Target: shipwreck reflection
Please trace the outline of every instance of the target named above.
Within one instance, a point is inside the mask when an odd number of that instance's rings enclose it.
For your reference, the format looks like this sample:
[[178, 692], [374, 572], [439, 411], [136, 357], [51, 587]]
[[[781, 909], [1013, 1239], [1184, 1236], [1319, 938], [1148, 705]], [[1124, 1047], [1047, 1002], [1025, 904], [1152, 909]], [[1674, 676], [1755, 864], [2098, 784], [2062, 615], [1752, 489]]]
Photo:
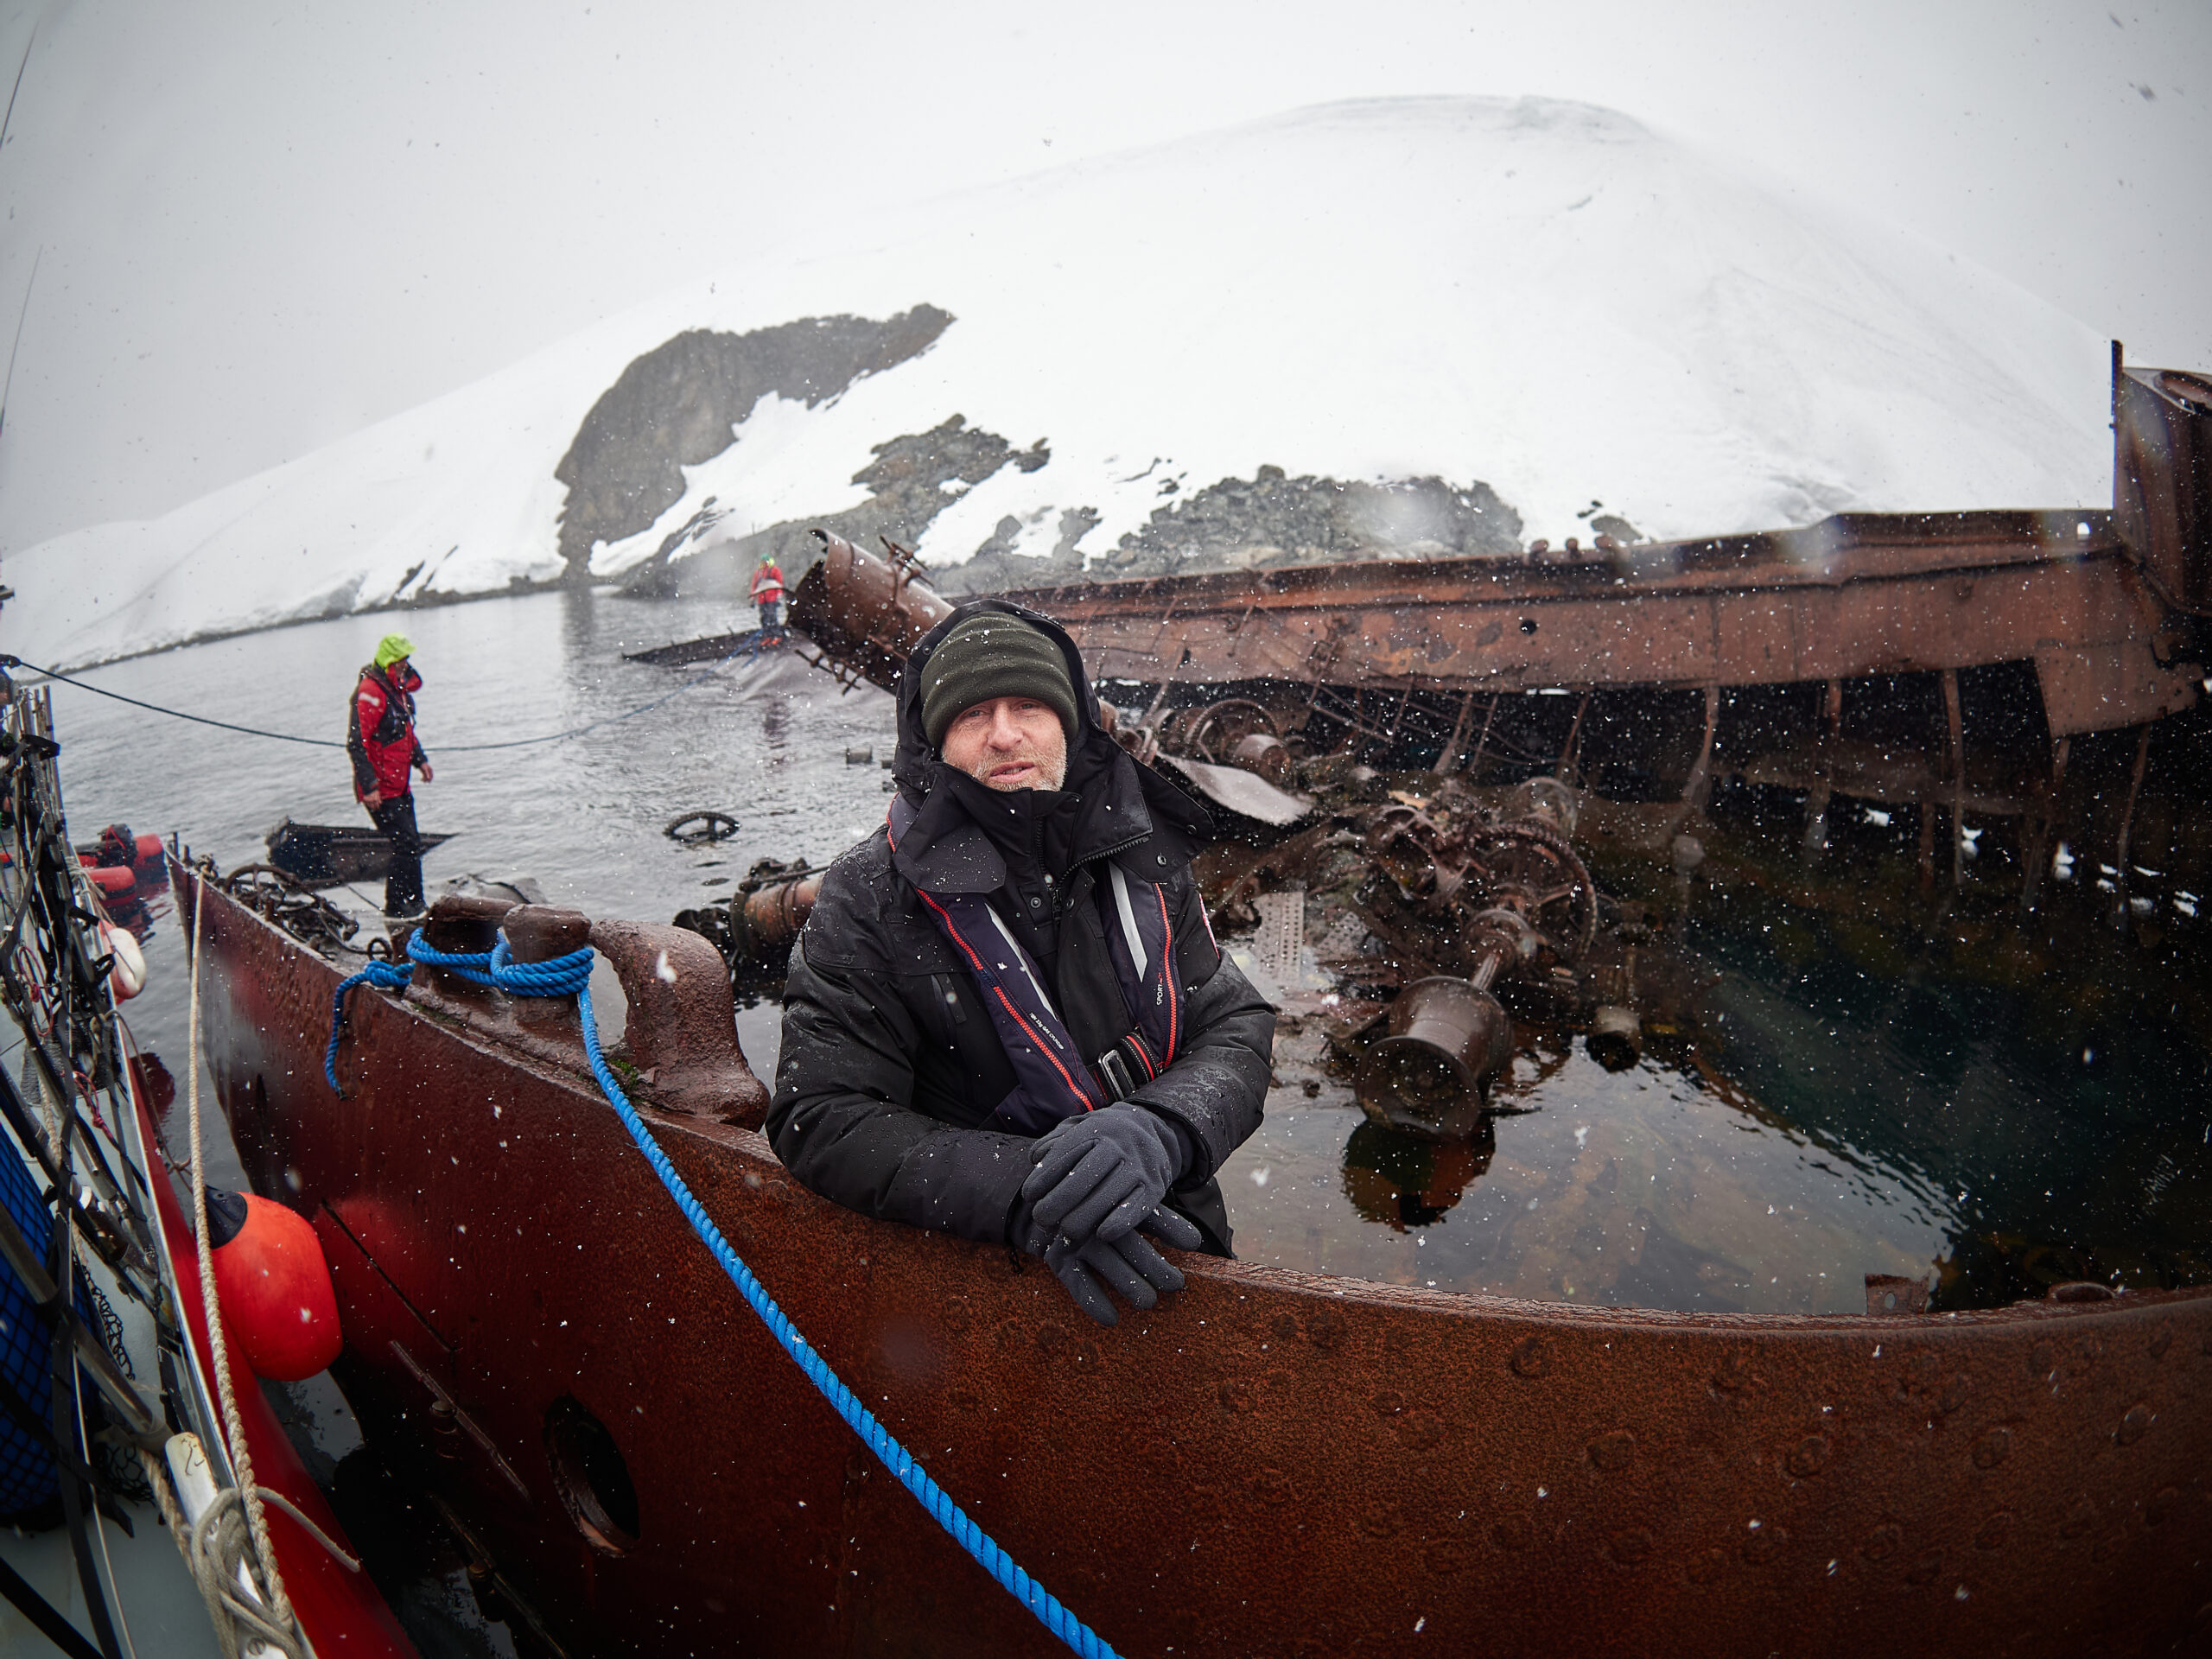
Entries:
[[1484, 1117], [1469, 1135], [1443, 1141], [1416, 1135], [1369, 1121], [1354, 1128], [1343, 1153], [1343, 1188], [1354, 1210], [1365, 1220], [1382, 1224], [1401, 1232], [1436, 1224], [1460, 1201], [1468, 1185], [1486, 1173], [1496, 1151], [1496, 1134], [1489, 1117]]

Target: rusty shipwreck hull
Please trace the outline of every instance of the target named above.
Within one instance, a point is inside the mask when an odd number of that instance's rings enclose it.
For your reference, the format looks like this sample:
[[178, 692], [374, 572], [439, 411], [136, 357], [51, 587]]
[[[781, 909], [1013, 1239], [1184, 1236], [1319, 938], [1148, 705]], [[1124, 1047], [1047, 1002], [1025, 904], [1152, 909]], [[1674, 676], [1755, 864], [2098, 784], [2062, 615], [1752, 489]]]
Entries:
[[1007, 595], [1058, 618], [1102, 679], [1203, 684], [1268, 679], [1388, 690], [1746, 687], [2033, 662], [2053, 736], [2139, 724], [2190, 706], [2202, 669], [2159, 649], [2172, 620], [2102, 512], [1840, 516], [1803, 531], [1631, 548], [1567, 567], [1494, 559], [1366, 563], [1075, 584]]
[[[1441, 1654], [2055, 1654], [2186, 1651], [2212, 1624], [2212, 1294], [2177, 1293], [1941, 1317], [1817, 1319], [1643, 1314], [1462, 1297], [1189, 1258], [1190, 1287], [1154, 1314], [1092, 1330], [1046, 1274], [995, 1250], [866, 1221], [800, 1189], [755, 1131], [764, 1096], [735, 1047], [721, 964], [704, 942], [677, 930], [599, 923], [592, 937], [623, 976], [640, 1099], [671, 1160], [810, 1341], [978, 1522], [1123, 1654], [1389, 1654], [1422, 1639]], [[338, 1377], [385, 1459], [428, 1487], [463, 1536], [493, 1605], [575, 1655], [639, 1653], [1046, 1655], [1058, 1648], [883, 1474], [768, 1338], [697, 1243], [583, 1072], [573, 1007], [435, 987], [356, 994], [335, 1096], [321, 1067], [339, 968], [210, 887], [207, 893], [207, 1049], [219, 1093], [254, 1186], [311, 1217], [332, 1260], [347, 1342]]]

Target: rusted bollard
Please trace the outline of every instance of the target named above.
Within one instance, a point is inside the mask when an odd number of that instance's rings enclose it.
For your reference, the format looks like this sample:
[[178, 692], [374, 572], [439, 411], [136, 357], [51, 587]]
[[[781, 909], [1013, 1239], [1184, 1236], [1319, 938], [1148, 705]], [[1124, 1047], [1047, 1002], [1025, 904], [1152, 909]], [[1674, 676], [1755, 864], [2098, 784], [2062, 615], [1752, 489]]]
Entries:
[[[493, 950], [502, 919], [515, 907], [510, 900], [480, 896], [449, 894], [439, 897], [430, 907], [419, 930], [427, 945], [447, 955], [482, 955]], [[415, 983], [443, 999], [488, 1004], [494, 993], [451, 971], [429, 964], [416, 964]], [[394, 939], [395, 955], [405, 961], [405, 934]]]
[[[591, 921], [580, 911], [550, 906], [524, 906], [507, 912], [504, 927], [512, 959], [518, 963], [546, 963], [582, 948], [590, 944]], [[582, 1042], [576, 997], [573, 994], [550, 996], [517, 995], [513, 1001], [518, 1023], [525, 1029], [543, 1037]]]

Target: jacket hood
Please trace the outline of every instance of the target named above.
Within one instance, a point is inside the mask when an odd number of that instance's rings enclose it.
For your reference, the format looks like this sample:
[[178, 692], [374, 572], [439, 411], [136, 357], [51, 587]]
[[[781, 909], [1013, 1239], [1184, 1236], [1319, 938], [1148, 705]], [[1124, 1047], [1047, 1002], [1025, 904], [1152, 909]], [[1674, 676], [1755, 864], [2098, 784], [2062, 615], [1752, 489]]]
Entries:
[[954, 627], [974, 614], [996, 613], [1020, 620], [1046, 636], [1061, 651], [1076, 692], [1077, 723], [1069, 737], [1067, 788], [1083, 793], [1085, 806], [1074, 844], [1077, 861], [1155, 842], [1168, 863], [1179, 867], [1213, 836], [1213, 823], [1204, 809], [1168, 779], [1134, 760], [1100, 725], [1090, 676], [1073, 639], [1053, 619], [1007, 601], [980, 598], [960, 605], [917, 642], [899, 674], [896, 688], [898, 734], [892, 777], [918, 816], [894, 852], [894, 862], [916, 886], [935, 892], [993, 891], [1007, 879], [1004, 860], [944, 779], [958, 774], [928, 741], [923, 722], [921, 683], [929, 656]]

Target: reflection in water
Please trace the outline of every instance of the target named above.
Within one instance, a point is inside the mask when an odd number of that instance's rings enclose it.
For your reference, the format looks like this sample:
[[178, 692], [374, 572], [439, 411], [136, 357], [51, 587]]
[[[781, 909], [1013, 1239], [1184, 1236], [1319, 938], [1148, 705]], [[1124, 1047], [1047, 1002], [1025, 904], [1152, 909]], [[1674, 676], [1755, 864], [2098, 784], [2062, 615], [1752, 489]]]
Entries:
[[1344, 1189], [1354, 1209], [1366, 1220], [1382, 1223], [1401, 1232], [1433, 1224], [1459, 1203], [1467, 1185], [1487, 1171], [1496, 1149], [1495, 1128], [1487, 1115], [1469, 1136], [1440, 1141], [1417, 1136], [1370, 1121], [1355, 1127], [1344, 1151]]
[[1243, 1258], [1385, 1282], [1541, 1300], [1725, 1312], [1863, 1313], [1865, 1275], [1873, 1272], [1927, 1281], [1956, 1223], [1953, 1210], [1909, 1172], [1848, 1143], [1816, 1140], [1787, 1125], [1720, 1075], [1707, 1076], [1681, 1045], [1659, 1046], [1624, 1072], [1609, 1072], [1586, 1052], [1535, 1027], [1493, 1091], [1494, 1112], [1473, 1142], [1419, 1141], [1363, 1120], [1315, 1032], [1291, 1027], [1282, 1036], [1267, 1120], [1222, 1173]]

